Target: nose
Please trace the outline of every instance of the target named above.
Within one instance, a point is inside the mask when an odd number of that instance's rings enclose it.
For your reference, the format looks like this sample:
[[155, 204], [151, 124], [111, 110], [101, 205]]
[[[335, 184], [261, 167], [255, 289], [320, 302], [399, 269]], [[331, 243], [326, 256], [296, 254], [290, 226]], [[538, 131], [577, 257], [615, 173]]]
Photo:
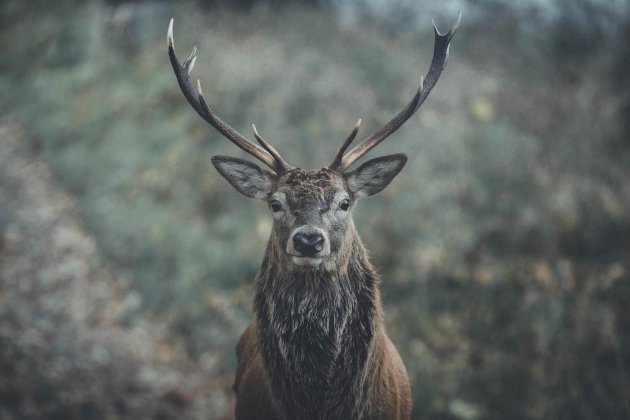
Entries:
[[320, 233], [304, 233], [298, 232], [293, 237], [293, 241], [294, 249], [298, 252], [303, 256], [310, 257], [314, 256], [323, 250], [324, 240], [324, 236]]

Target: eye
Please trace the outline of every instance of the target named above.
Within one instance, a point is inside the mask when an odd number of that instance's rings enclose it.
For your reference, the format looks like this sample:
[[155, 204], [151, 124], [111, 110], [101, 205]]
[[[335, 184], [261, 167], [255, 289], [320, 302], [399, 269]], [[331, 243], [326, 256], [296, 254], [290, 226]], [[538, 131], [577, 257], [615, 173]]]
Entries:
[[350, 202], [348, 199], [344, 199], [339, 205], [339, 209], [343, 211], [347, 211], [348, 210], [350, 206]]
[[282, 210], [282, 206], [280, 202], [276, 200], [272, 200], [270, 203], [271, 210], [274, 212], [278, 212]]

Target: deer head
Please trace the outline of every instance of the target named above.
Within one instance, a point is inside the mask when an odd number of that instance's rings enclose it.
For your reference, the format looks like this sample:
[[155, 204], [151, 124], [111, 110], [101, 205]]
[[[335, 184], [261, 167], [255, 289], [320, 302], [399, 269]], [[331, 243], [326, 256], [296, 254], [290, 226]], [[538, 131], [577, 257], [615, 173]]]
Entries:
[[196, 93], [190, 81], [190, 75], [196, 59], [196, 47], [182, 65], [175, 55], [173, 35], [173, 19], [170, 23], [167, 38], [170, 59], [179, 84], [186, 99], [202, 118], [234, 144], [265, 164], [271, 171], [243, 159], [224, 156], [212, 157], [212, 163], [221, 175], [238, 191], [246, 196], [267, 201], [274, 220], [271, 242], [276, 249], [275, 254], [281, 264], [291, 269], [332, 271], [342, 269], [348, 262], [349, 245], [355, 232], [351, 212], [358, 199], [376, 194], [383, 190], [403, 168], [408, 158], [403, 154], [388, 155], [369, 160], [354, 170], [349, 170], [354, 163], [403, 125], [420, 107], [436, 84], [447, 61], [449, 44], [459, 24], [461, 14], [454, 26], [447, 34], [440, 34], [434, 23], [435, 40], [434, 53], [429, 70], [412, 99], [401, 111], [378, 131], [364, 139], [350, 151], [346, 152], [358, 133], [361, 119], [350, 134], [341, 144], [330, 165], [321, 169], [302, 169], [289, 165], [276, 150], [253, 129], [258, 145], [248, 140], [218, 117], [207, 104], [198, 81]]

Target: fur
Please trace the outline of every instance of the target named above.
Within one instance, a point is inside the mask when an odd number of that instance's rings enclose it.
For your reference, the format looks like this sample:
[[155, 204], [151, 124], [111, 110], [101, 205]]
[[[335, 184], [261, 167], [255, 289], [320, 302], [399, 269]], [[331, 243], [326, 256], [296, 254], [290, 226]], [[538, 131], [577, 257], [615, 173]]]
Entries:
[[[384, 331], [380, 298], [378, 290], [379, 280], [368, 260], [366, 252], [352, 225], [347, 246], [347, 255], [340, 256], [341, 267], [335, 267], [335, 271], [304, 269], [287, 264], [285, 254], [272, 235], [268, 245], [264, 261], [256, 280], [255, 319], [241, 339], [237, 352], [239, 363], [235, 385], [238, 395], [236, 414], [238, 419], [261, 418], [259, 413], [270, 413], [268, 418], [289, 419], [409, 419], [411, 406], [409, 382], [399, 356]], [[241, 395], [241, 384], [255, 377], [261, 382], [249, 395]], [[248, 417], [248, 410], [252, 410], [252, 401], [257, 401], [259, 407], [253, 411], [254, 417]]]
[[[353, 197], [372, 195], [386, 187], [404, 164], [404, 158], [395, 155], [373, 160], [346, 176], [328, 169], [314, 170], [291, 169], [275, 180], [272, 189], [258, 180], [266, 174], [236, 160], [223, 160], [218, 162], [222, 172], [238, 190], [252, 196], [265, 193], [274, 217], [274, 224], [263, 261], [257, 276], [254, 304], [254, 319], [237, 344], [238, 364], [234, 387], [237, 394], [236, 419], [408, 419], [411, 411], [410, 389], [407, 374], [398, 354], [385, 332], [379, 289], [380, 281], [370, 262], [352, 221], [350, 207]], [[326, 244], [319, 253], [307, 258], [299, 255], [291, 245], [294, 232], [305, 230], [321, 232]], [[356, 190], [347, 188], [351, 179]], [[253, 185], [261, 185], [260, 192]]]

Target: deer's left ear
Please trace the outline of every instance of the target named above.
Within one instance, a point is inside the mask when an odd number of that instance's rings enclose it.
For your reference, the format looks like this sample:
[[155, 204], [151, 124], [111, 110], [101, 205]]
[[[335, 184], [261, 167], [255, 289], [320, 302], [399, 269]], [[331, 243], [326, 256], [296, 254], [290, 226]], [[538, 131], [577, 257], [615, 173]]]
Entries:
[[353, 194], [358, 197], [367, 197], [378, 193], [384, 189], [402, 169], [406, 163], [408, 157], [402, 153], [380, 157], [367, 161], [358, 168], [346, 174], [345, 176], [348, 187]]

